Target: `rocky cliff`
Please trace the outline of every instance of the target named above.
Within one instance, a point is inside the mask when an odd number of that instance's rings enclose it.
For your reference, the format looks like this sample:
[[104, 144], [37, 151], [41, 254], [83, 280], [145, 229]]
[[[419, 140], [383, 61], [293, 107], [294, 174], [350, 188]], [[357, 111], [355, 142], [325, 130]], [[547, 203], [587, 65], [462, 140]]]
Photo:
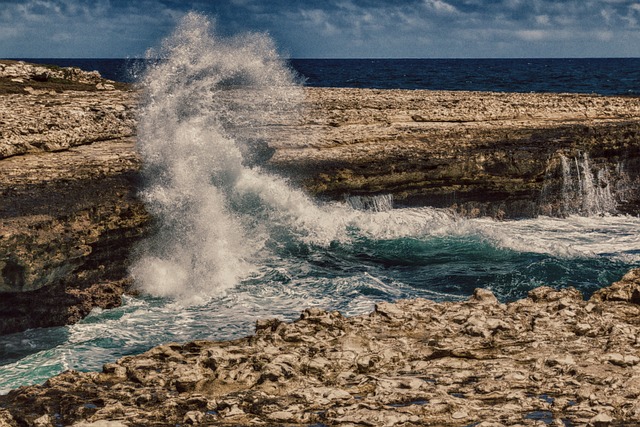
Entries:
[[123, 85], [103, 80], [95, 73], [84, 73], [76, 69], [53, 69], [21, 63], [0, 63], [0, 190], [0, 334], [31, 328], [65, 324], [82, 319], [94, 306], [111, 307], [119, 304], [122, 293], [130, 284], [127, 278], [127, 260], [133, 242], [143, 234], [148, 222], [148, 216], [136, 198], [139, 164], [134, 148], [136, 94]]
[[[365, 195], [392, 194], [398, 206], [425, 205], [453, 208], [466, 215], [486, 215], [504, 218], [532, 217], [539, 214], [564, 215], [571, 213], [593, 213], [593, 207], [580, 205], [584, 199], [609, 191], [617, 194], [607, 210], [637, 214], [640, 210], [640, 110], [640, 100], [633, 98], [569, 94], [535, 94], [308, 88], [308, 103], [300, 138], [282, 136], [270, 142], [277, 149], [270, 163], [286, 173], [298, 177], [311, 192], [321, 197], [343, 198], [347, 195]], [[599, 190], [582, 186], [563, 196], [561, 191], [584, 179], [592, 181]], [[570, 171], [563, 169], [563, 158], [571, 163]]]
[[[348, 195], [392, 194], [396, 205], [427, 205], [449, 207], [467, 215], [489, 215], [500, 218], [613, 211], [637, 214], [640, 210], [640, 103], [637, 98], [558, 94], [526, 94], [307, 88], [306, 106], [296, 123], [283, 123], [266, 129], [251, 160], [285, 175], [318, 197], [343, 199]], [[134, 144], [137, 93], [129, 87], [74, 69], [58, 69], [2, 60], [0, 68], [0, 334], [35, 327], [58, 325], [78, 320], [94, 306], [109, 307], [119, 303], [121, 293], [130, 286], [127, 272], [132, 246], [148, 231], [151, 221], [137, 197], [140, 163]]]
[[104, 366], [102, 373], [65, 372], [41, 386], [23, 387], [0, 397], [0, 426], [55, 426], [200, 425], [419, 426], [587, 426], [637, 425], [640, 421], [640, 341], [640, 270], [634, 270], [613, 286], [599, 291], [588, 302], [574, 289], [555, 290], [545, 287], [537, 288], [525, 299], [501, 305], [489, 291], [479, 289], [467, 302], [439, 303], [421, 299], [379, 304], [372, 314], [350, 318], [317, 309], [306, 309], [295, 323], [287, 323], [274, 319], [257, 321], [255, 335], [230, 342], [170, 343]]

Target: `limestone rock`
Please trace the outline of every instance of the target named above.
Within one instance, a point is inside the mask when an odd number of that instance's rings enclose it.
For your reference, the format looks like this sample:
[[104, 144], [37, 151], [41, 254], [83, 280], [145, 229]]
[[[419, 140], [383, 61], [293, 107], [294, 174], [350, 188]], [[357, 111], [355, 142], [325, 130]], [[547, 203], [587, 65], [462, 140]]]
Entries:
[[[36, 425], [50, 419], [61, 425], [94, 426], [142, 425], [212, 425], [243, 426], [256, 425], [417, 426], [430, 425], [465, 426], [477, 424], [484, 426], [583, 425], [634, 425], [640, 423], [637, 397], [640, 393], [638, 346], [640, 305], [623, 301], [593, 300], [586, 302], [575, 290], [543, 288], [527, 298], [507, 304], [497, 304], [490, 292], [478, 290], [468, 301], [438, 303], [424, 299], [406, 300], [380, 304], [372, 314], [349, 318], [316, 308], [304, 310], [297, 322], [259, 321], [253, 336], [226, 342], [199, 341], [161, 345], [139, 356], [128, 356], [106, 365], [101, 373], [65, 372], [41, 386], [22, 387], [0, 398], [0, 418], [7, 425]], [[574, 324], [590, 325], [590, 333], [577, 335]], [[468, 333], [470, 324], [480, 333]]]
[[640, 210], [640, 105], [635, 98], [621, 98], [574, 94], [530, 94], [367, 89], [307, 88], [307, 108], [301, 123], [282, 127], [267, 141], [276, 151], [268, 164], [295, 177], [316, 195], [337, 199], [355, 195], [364, 196], [392, 194], [396, 205], [407, 206], [425, 205], [452, 208], [466, 216], [492, 216], [500, 218], [532, 217], [541, 214], [556, 216], [568, 214], [557, 196], [563, 180], [562, 158], [577, 159], [588, 154], [593, 175], [606, 170], [611, 176], [610, 185], [619, 191], [618, 211], [637, 214]]
[[636, 304], [640, 304], [640, 269], [634, 269], [629, 272], [619, 281], [606, 288], [596, 291], [591, 298], [592, 301], [622, 301]]
[[111, 90], [87, 94], [86, 92], [68, 91], [58, 94], [34, 92], [25, 95], [13, 94], [0, 96], [0, 121], [2, 128], [0, 135], [0, 159], [30, 153], [61, 151], [72, 147], [101, 141], [132, 137], [135, 133], [136, 120], [135, 116], [136, 98], [131, 92]]
[[[88, 314], [93, 307], [111, 308], [120, 304], [122, 294], [130, 288], [131, 280], [126, 276], [130, 246], [144, 235], [150, 219], [137, 197], [140, 161], [134, 147], [136, 97], [130, 91], [112, 90], [98, 93], [71, 91], [0, 95], [0, 254], [0, 335], [35, 327], [45, 327], [76, 322]], [[0, 75], [32, 76], [34, 68], [27, 64], [18, 63], [3, 68], [0, 61]], [[101, 80], [98, 74], [70, 71], [67, 77], [95, 84]]]

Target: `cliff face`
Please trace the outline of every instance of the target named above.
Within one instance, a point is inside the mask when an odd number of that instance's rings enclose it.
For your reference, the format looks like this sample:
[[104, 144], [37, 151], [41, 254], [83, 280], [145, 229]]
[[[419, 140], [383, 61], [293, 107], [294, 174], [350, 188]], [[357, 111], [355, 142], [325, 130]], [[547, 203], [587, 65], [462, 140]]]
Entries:
[[[273, 166], [298, 178], [315, 195], [340, 199], [347, 195], [393, 194], [397, 205], [426, 205], [453, 208], [466, 215], [486, 215], [505, 218], [530, 217], [540, 214], [590, 213], [588, 207], [568, 206], [590, 195], [587, 188], [577, 189], [563, 201], [562, 189], [586, 177], [617, 194], [617, 211], [638, 214], [640, 203], [640, 101], [635, 98], [608, 97], [564, 94], [530, 94], [309, 88], [303, 131], [299, 139], [283, 137], [270, 142], [277, 150], [270, 162]], [[570, 161], [574, 171], [563, 171], [563, 159]]]
[[[127, 260], [132, 244], [145, 232], [149, 218], [136, 197], [139, 163], [134, 147], [136, 97], [132, 91], [119, 89], [94, 74], [71, 70], [66, 73], [75, 80], [64, 80], [44, 74], [48, 69], [12, 62], [10, 66], [0, 67], [0, 90], [10, 85], [12, 92], [0, 96], [0, 222], [0, 334], [31, 328], [66, 324], [81, 319], [95, 306], [112, 307], [119, 304], [122, 293], [130, 284], [127, 278]], [[38, 83], [39, 89], [33, 89], [32, 83]]]
[[[501, 218], [607, 210], [639, 214], [640, 190], [640, 104], [636, 98], [559, 95], [307, 88], [307, 105], [300, 121], [267, 128], [251, 160], [280, 172], [319, 197], [342, 199], [348, 195], [392, 194], [397, 205], [427, 205], [453, 208], [467, 215], [489, 215]], [[0, 329], [0, 334], [35, 327], [58, 325], [79, 320], [94, 306], [109, 307], [119, 304], [121, 293], [131, 285], [127, 273], [132, 246], [149, 230], [150, 220], [137, 196], [140, 164], [134, 145], [137, 93], [127, 87], [78, 70], [60, 70], [0, 60]], [[585, 196], [596, 197], [596, 202], [584, 204]]]
[[0, 192], [2, 199], [0, 210], [0, 311], [0, 334], [28, 328], [66, 324], [81, 319], [96, 305], [105, 308], [119, 305], [121, 294], [127, 286], [127, 261], [132, 244], [143, 234], [149, 220], [143, 206], [136, 198], [136, 187], [139, 162], [133, 151], [133, 139], [118, 139], [75, 148], [59, 153], [46, 153], [14, 157], [0, 161]]

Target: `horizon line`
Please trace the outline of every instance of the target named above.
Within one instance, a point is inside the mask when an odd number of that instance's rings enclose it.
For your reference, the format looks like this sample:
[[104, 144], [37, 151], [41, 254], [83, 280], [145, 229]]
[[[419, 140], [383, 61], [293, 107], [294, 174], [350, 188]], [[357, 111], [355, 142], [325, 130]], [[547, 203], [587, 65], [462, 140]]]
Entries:
[[[634, 56], [586, 57], [571, 56], [565, 57], [541, 57], [536, 56], [532, 57], [282, 57], [286, 60], [552, 60], [556, 59], [560, 60], [575, 59], [640, 59], [640, 56]], [[57, 60], [145, 60], [148, 58], [140, 57], [42, 57], [28, 57], [0, 57], [0, 60], [44, 60], [48, 59]]]

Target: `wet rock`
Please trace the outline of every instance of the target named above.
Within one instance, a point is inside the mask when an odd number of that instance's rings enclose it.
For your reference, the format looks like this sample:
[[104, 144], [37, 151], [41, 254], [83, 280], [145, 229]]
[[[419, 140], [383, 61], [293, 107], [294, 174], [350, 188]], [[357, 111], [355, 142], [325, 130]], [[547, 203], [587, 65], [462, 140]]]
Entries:
[[591, 301], [618, 301], [629, 302], [635, 304], [640, 304], [640, 269], [634, 269], [628, 273], [619, 281], [606, 288], [596, 291], [592, 296]]
[[[373, 313], [351, 318], [315, 308], [305, 310], [295, 323], [269, 320], [257, 322], [254, 336], [227, 342], [199, 341], [161, 345], [139, 356], [128, 356], [106, 365], [101, 373], [65, 372], [41, 386], [23, 387], [0, 397], [0, 418], [7, 425], [31, 425], [48, 420], [63, 425], [98, 425], [102, 423], [208, 425], [366, 425], [375, 426], [466, 425], [503, 426], [559, 425], [633, 425], [640, 422], [640, 380], [637, 351], [639, 305], [623, 301], [584, 301], [575, 290], [543, 288], [524, 299], [499, 305], [488, 291], [477, 291], [468, 301], [436, 303], [422, 298], [379, 304]], [[589, 332], [577, 337], [574, 329], [580, 324], [589, 325]], [[288, 336], [306, 337], [287, 341]]]

